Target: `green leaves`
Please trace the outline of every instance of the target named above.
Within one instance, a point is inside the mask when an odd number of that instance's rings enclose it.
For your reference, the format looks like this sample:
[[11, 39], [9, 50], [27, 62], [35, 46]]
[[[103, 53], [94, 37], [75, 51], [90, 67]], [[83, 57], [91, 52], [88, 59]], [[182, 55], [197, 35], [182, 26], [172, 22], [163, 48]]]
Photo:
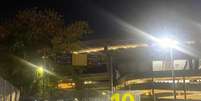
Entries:
[[[36, 8], [27, 9], [20, 11], [11, 19], [6, 22], [1, 24], [0, 29], [0, 44], [5, 48], [8, 53], [19, 57], [27, 60], [36, 64], [35, 60], [41, 60], [41, 56], [47, 56], [51, 61], [52, 66], [56, 68], [60, 67], [54, 64], [53, 64], [55, 60], [56, 54], [63, 54], [67, 52], [71, 52], [80, 48], [81, 45], [80, 40], [84, 34], [86, 35], [92, 32], [87, 22], [83, 21], [75, 21], [74, 23], [66, 25], [64, 21], [63, 16], [59, 14], [59, 13], [52, 9], [40, 10]], [[10, 79], [10, 81], [22, 81], [17, 85], [24, 87], [30, 86], [34, 78], [31, 74], [34, 70], [21, 65], [19, 62], [15, 61], [9, 64], [11, 61], [9, 58], [5, 63], [1, 61], [4, 57], [0, 57], [0, 62], [3, 64], [6, 64], [6, 66], [0, 66], [0, 74]], [[7, 71], [14, 74], [10, 75], [7, 72]], [[15, 78], [12, 76], [15, 75]], [[71, 72], [73, 71], [68, 71]], [[69, 74], [71, 73], [66, 73]]]
[[[79, 40], [83, 37], [82, 36], [92, 32], [87, 22], [83, 21], [75, 21], [75, 22], [71, 24], [65, 25], [64, 22], [63, 16], [59, 15], [59, 13], [51, 9], [44, 10], [40, 10], [36, 8], [32, 8], [34, 9], [28, 9], [21, 11], [19, 11], [13, 19], [9, 22], [4, 23], [2, 29], [1, 27], [2, 31], [6, 32], [7, 37], [9, 44], [10, 42], [9, 47], [12, 48], [13, 52], [15, 52], [15, 50], [23, 50], [23, 52], [27, 50], [30, 50], [37, 51], [41, 49], [46, 48], [52, 49], [52, 52], [57, 52], [62, 53], [67, 51], [69, 52], [73, 50], [79, 49], [80, 44]], [[6, 36], [4, 34], [0, 35], [3, 37], [3, 35]]]

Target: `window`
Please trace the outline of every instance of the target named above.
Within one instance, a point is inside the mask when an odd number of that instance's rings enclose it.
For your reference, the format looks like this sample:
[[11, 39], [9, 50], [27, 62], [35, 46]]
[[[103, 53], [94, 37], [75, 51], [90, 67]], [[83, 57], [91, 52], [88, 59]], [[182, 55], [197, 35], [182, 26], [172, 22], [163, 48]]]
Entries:
[[[165, 71], [172, 70], [171, 65], [171, 64], [170, 60], [158, 60], [156, 61], [152, 61], [152, 65], [153, 71]], [[183, 70], [187, 61], [188, 60], [181, 59], [179, 60], [174, 60], [174, 69], [177, 70]], [[185, 68], [188, 69], [188, 68], [189, 67]]]

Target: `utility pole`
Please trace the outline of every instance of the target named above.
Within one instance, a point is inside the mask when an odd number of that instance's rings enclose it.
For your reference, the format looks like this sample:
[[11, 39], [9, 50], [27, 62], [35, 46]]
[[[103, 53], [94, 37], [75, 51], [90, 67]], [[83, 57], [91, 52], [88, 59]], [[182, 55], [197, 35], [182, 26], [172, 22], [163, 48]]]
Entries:
[[111, 81], [110, 79], [111, 85], [111, 90], [113, 94], [114, 91], [114, 86], [113, 82], [114, 84], [113, 75], [113, 65], [112, 56], [110, 54], [110, 61], [109, 59], [110, 65], [110, 77]]
[[48, 58], [47, 53], [47, 49], [44, 49], [42, 58], [43, 64], [42, 69], [43, 67], [44, 73], [42, 74], [44, 74], [42, 78], [42, 89], [43, 89], [42, 91], [43, 101], [48, 93], [49, 95], [48, 87], [48, 83], [49, 79], [48, 81], [48, 76], [46, 72], [45, 71], [47, 68], [48, 70], [47, 60]]
[[152, 96], [154, 101], [156, 101], [155, 90], [155, 86], [153, 73], [152, 71]]
[[104, 49], [106, 55], [107, 65], [107, 71], [109, 75], [110, 79], [110, 85], [111, 93], [112, 95], [114, 91], [113, 86], [114, 85], [113, 82], [113, 68], [112, 57], [108, 50], [108, 46], [105, 46]]
[[174, 56], [173, 52], [173, 48], [170, 48], [170, 62], [171, 60], [170, 65], [172, 69], [171, 68], [172, 73], [173, 87], [173, 91], [174, 101], [176, 101], [176, 90], [175, 77], [175, 72], [174, 63], [174, 59], [173, 54]]
[[[184, 74], [183, 78], [184, 90], [184, 101], [186, 101], [187, 100], [186, 91], [187, 90], [186, 85], [186, 79]], [[187, 60], [184, 67], [184, 70], [186, 70], [187, 66]]]

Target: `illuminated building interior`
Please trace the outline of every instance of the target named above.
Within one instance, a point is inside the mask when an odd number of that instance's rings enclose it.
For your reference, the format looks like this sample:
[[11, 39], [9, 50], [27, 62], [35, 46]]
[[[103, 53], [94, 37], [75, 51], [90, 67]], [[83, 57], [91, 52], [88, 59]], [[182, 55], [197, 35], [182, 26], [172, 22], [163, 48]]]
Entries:
[[[124, 73], [124, 75], [120, 75], [120, 78], [116, 81], [119, 83], [115, 85], [115, 90], [117, 91], [126, 90], [130, 91], [130, 90], [142, 92], [141, 93], [142, 98], [151, 98], [155, 97], [157, 99], [167, 100], [174, 99], [173, 92], [173, 82], [172, 69], [170, 64], [171, 62], [168, 52], [158, 54], [158, 50], [157, 52], [153, 52], [153, 49], [150, 49], [150, 46], [146, 44], [123, 44], [121, 45], [114, 45], [108, 46], [108, 50], [127, 49], [129, 50], [124, 50], [116, 55], [114, 57], [114, 64], [120, 62], [118, 63], [124, 64], [123, 62], [126, 61], [125, 65], [118, 67], [119, 71], [124, 70], [128, 71], [128, 73]], [[174, 71], [175, 69], [176, 98], [179, 100], [201, 100], [201, 75], [200, 66], [196, 67], [195, 58], [189, 58], [188, 56], [181, 54], [176, 51], [174, 51], [176, 55], [173, 61]], [[72, 52], [76, 54], [83, 53], [91, 54], [90, 53], [102, 52], [106, 49], [104, 47], [100, 47], [98, 48], [90, 48]], [[83, 84], [87, 87], [91, 87], [91, 85], [104, 85], [98, 81], [97, 82], [97, 78], [93, 80], [87, 77], [88, 79], [83, 81]], [[149, 56], [150, 53], [153, 55], [151, 56], [155, 56], [157, 57], [151, 58]], [[141, 53], [145, 52], [147, 53], [142, 54], [138, 54], [138, 52], [142, 52]], [[116, 59], [116, 57], [120, 57], [120, 60]], [[131, 59], [126, 59], [123, 57], [130, 58], [131, 56]], [[124, 61], [121, 61], [121, 59], [124, 59]], [[105, 85], [109, 87], [109, 84]], [[132, 59], [137, 59], [133, 61]], [[133, 64], [129, 65], [127, 65], [131, 63]], [[152, 52], [148, 52], [146, 51], [150, 51]], [[108, 77], [107, 80], [109, 80]], [[105, 95], [105, 93], [102, 94]], [[140, 67], [135, 67], [138, 66]], [[105, 88], [108, 89], [110, 88]]]
[[[125, 80], [121, 81], [120, 85], [117, 85], [116, 88], [118, 90], [138, 90], [144, 93], [141, 95], [145, 97], [148, 96], [155, 96], [157, 100], [158, 99], [165, 99], [167, 100], [174, 99], [173, 92], [173, 78], [171, 74], [171, 70], [170, 69], [166, 69], [163, 67], [162, 66], [164, 65], [159, 65], [161, 62], [156, 61], [158, 62], [153, 61], [152, 64], [155, 64], [152, 66], [156, 66], [153, 70], [149, 75], [145, 73], [146, 74], [143, 74], [148, 76], [137, 78], [139, 77], [132, 76], [134, 77], [128, 77], [127, 80]], [[201, 73], [200, 69], [194, 70], [189, 69], [191, 68], [187, 68], [185, 71], [184, 68], [179, 68], [179, 66], [183, 67], [185, 62], [187, 61], [183, 60], [176, 60], [175, 65], [177, 65], [178, 66], [176, 71], [175, 71], [177, 74], [175, 78], [176, 92], [176, 98], [180, 100], [185, 100], [183, 99], [190, 100], [201, 100], [201, 88], [200, 90], [201, 82], [201, 78], [200, 73]], [[158, 66], [157, 64], [155, 63], [158, 63]], [[136, 79], [131, 79], [134, 78]]]

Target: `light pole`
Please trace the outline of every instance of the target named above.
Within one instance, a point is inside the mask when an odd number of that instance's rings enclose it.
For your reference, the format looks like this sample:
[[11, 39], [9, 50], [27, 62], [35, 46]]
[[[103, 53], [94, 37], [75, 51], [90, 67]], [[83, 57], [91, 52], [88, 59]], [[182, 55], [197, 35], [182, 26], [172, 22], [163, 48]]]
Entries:
[[114, 89], [113, 85], [114, 87], [113, 80], [114, 82], [113, 77], [113, 66], [111, 53], [109, 53], [108, 48], [108, 46], [106, 46], [105, 45], [104, 50], [106, 54], [107, 62], [107, 71], [109, 75], [110, 79], [110, 84], [111, 94], [113, 94], [114, 90]]
[[42, 77], [44, 73], [44, 69], [41, 65], [39, 68], [38, 66], [36, 71], [38, 76], [41, 77]]
[[41, 100], [43, 98], [44, 92], [44, 88], [43, 90], [44, 86], [44, 67], [42, 66], [38, 66], [36, 70], [36, 77], [37, 83], [36, 81], [37, 85], [37, 86], [39, 90], [38, 94], [39, 92], [39, 96], [38, 96]]
[[176, 90], [175, 77], [175, 72], [174, 63], [174, 59], [173, 55], [174, 57], [173, 52], [173, 48], [170, 47], [170, 59], [171, 63], [170, 63], [172, 75], [173, 85], [173, 92], [174, 100], [176, 100]]
[[174, 62], [174, 58], [173, 49], [177, 47], [178, 43], [177, 41], [172, 39], [167, 38], [163, 38], [159, 40], [158, 41], [159, 45], [164, 48], [168, 48], [169, 49], [170, 57], [170, 64], [172, 76], [173, 84], [173, 91], [174, 101], [176, 101], [176, 90], [175, 77], [175, 73]]

